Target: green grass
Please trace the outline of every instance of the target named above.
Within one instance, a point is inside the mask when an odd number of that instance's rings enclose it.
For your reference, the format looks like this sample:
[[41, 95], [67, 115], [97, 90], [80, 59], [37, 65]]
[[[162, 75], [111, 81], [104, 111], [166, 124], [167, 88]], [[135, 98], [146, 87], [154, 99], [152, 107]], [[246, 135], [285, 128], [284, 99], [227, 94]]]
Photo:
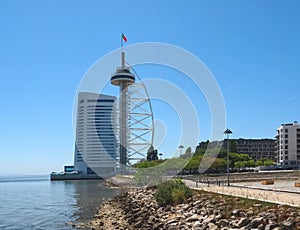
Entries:
[[263, 212], [275, 212], [272, 210], [282, 209], [281, 215], [278, 215], [278, 221], [283, 221], [288, 218], [291, 211], [298, 213], [300, 212], [300, 208], [288, 206], [289, 205], [281, 205], [269, 202], [260, 201], [252, 199], [243, 198], [226, 195], [210, 192], [198, 190], [194, 190], [193, 193], [196, 200], [198, 195], [201, 199], [214, 200], [223, 202], [222, 209], [227, 211], [224, 212], [224, 218], [231, 218], [233, 210], [240, 210], [245, 213], [251, 210], [254, 213], [251, 215], [255, 216]]

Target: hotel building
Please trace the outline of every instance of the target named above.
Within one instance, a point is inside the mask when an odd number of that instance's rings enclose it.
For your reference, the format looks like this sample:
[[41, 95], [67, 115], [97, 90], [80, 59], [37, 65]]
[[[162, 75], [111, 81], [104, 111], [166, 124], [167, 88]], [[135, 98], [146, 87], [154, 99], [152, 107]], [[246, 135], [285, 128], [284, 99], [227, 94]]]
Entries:
[[116, 97], [100, 94], [85, 92], [80, 92], [78, 98], [76, 132], [76, 138], [74, 160], [74, 169], [83, 175], [90, 175], [97, 174], [102, 177], [113, 175], [116, 169], [117, 143], [115, 134], [116, 128], [116, 107], [115, 105]]

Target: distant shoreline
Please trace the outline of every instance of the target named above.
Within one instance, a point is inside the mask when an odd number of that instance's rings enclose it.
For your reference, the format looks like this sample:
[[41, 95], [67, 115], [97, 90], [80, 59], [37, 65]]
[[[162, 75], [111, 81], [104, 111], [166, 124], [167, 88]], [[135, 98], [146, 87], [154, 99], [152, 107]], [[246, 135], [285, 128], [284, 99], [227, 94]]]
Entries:
[[49, 175], [17, 175], [19, 176], [14, 175], [12, 176], [0, 176], [0, 183], [11, 182], [20, 182], [37, 181], [50, 181], [50, 179]]

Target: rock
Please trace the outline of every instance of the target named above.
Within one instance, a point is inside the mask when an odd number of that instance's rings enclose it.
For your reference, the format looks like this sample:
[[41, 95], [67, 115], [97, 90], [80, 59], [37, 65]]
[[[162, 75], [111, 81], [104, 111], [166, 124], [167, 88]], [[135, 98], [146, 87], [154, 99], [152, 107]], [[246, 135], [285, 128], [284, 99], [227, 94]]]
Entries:
[[252, 219], [250, 223], [247, 227], [250, 228], [257, 228], [260, 224], [262, 220], [262, 218], [260, 217], [258, 218]]
[[218, 214], [215, 218], [217, 220], [218, 220], [222, 219], [223, 215], [222, 214]]
[[153, 226], [153, 230], [162, 229], [164, 224], [162, 223], [155, 223]]
[[216, 222], [215, 217], [215, 215], [210, 215], [209, 217], [203, 220], [203, 223], [206, 224], [211, 223], [215, 223]]
[[173, 219], [169, 220], [166, 224], [168, 225], [174, 223], [178, 222], [177, 221], [176, 219]]
[[201, 225], [200, 221], [195, 221], [194, 226], [196, 228], [201, 226]]
[[166, 206], [164, 210], [166, 212], [170, 211], [171, 209], [171, 207], [170, 206]]
[[194, 207], [196, 207], [201, 204], [201, 200], [197, 200], [199, 201], [195, 201], [192, 205]]
[[238, 210], [233, 210], [232, 213], [232, 215], [237, 216], [239, 215], [240, 211], [241, 210], [236, 209]]
[[295, 227], [296, 227], [294, 222], [289, 221], [286, 221], [282, 222], [279, 226], [282, 228], [280, 229], [286, 230], [295, 229]]
[[207, 224], [209, 229], [210, 230], [217, 230], [218, 229], [218, 225], [217, 227], [213, 222], [212, 224], [211, 222]]
[[265, 230], [265, 226], [262, 224], [260, 224], [257, 229], [260, 230]]
[[250, 210], [246, 213], [247, 217], [252, 217], [254, 213], [253, 210]]
[[216, 225], [219, 227], [224, 227], [228, 226], [229, 222], [227, 219], [220, 219], [220, 220], [216, 222]]
[[176, 217], [177, 222], [178, 221], [185, 218], [184, 215], [178, 214]]
[[278, 228], [278, 224], [272, 223], [267, 225], [266, 224], [265, 230], [272, 230], [276, 228], [277, 226]]
[[239, 228], [240, 227], [243, 227], [249, 224], [250, 220], [248, 218], [244, 217], [240, 219], [237, 224]]
[[187, 219], [188, 222], [198, 221], [199, 219], [197, 214], [194, 214], [188, 218]]
[[246, 217], [248, 215], [244, 212], [242, 210], [239, 214], [239, 217]]
[[207, 208], [207, 213], [209, 214], [213, 214], [215, 210], [214, 208]]
[[148, 222], [149, 224], [157, 222], [155, 217], [154, 216], [151, 216], [148, 218]]
[[186, 211], [192, 207], [188, 204], [185, 204], [181, 209], [184, 211]]

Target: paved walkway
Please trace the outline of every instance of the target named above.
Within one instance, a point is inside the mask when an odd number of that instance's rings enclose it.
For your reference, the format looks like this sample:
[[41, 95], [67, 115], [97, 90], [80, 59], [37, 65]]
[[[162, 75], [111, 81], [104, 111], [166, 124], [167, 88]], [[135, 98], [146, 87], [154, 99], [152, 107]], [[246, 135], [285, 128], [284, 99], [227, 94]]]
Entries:
[[280, 204], [285, 204], [300, 207], [300, 194], [296, 194], [285, 192], [279, 192], [275, 191], [263, 190], [252, 188], [243, 187], [225, 186], [223, 185], [219, 186], [215, 184], [211, 184], [210, 183], [209, 188], [207, 184], [200, 183], [196, 183], [195, 181], [188, 180], [184, 180], [185, 183], [191, 188], [198, 190], [202, 190], [212, 192], [229, 195], [234, 196], [247, 198], [259, 200], [263, 201], [267, 201]]

